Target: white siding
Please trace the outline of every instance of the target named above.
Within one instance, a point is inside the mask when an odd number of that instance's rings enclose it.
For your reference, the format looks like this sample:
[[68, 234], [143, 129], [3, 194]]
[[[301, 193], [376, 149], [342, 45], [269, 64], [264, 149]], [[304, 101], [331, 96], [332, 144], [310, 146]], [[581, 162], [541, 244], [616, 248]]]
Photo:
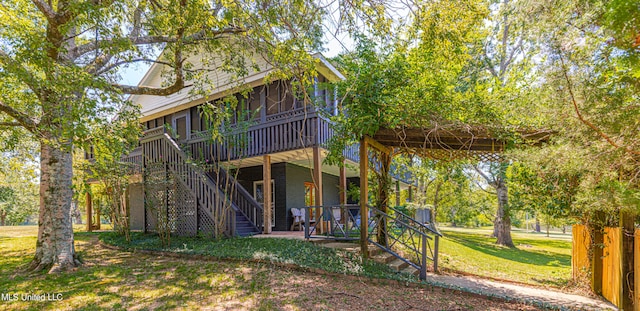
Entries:
[[[241, 80], [233, 80], [232, 74], [219, 70], [213, 70], [220, 61], [219, 58], [213, 60], [209, 66], [205, 67], [202, 63], [202, 59], [199, 54], [189, 57], [189, 62], [193, 63], [193, 68], [206, 69], [212, 70], [206, 74], [207, 79], [212, 83], [205, 92], [212, 98], [218, 97], [220, 93], [240, 84], [245, 84], [254, 82], [263, 79], [272, 67], [260, 56], [255, 56], [251, 59], [247, 59], [249, 64], [254, 63], [261, 69], [258, 71], [254, 70], [254, 66], [250, 66], [249, 74]], [[133, 102], [141, 106], [142, 117], [149, 116], [166, 110], [170, 110], [184, 104], [191, 102], [201, 102], [203, 97], [199, 95], [195, 96], [191, 94], [193, 87], [188, 87], [177, 93], [167, 96], [136, 95], [131, 98]], [[145, 86], [160, 87], [162, 84], [162, 71], [168, 72], [169, 67], [162, 65], [154, 65], [140, 84]], [[186, 82], [187, 86], [193, 82]]]

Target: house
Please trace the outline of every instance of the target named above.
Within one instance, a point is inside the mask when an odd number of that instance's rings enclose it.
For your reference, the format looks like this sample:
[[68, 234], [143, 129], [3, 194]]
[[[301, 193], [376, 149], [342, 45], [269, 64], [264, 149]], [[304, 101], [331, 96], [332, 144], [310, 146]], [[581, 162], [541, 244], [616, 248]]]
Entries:
[[[130, 99], [141, 107], [141, 122], [146, 130], [140, 146], [124, 160], [144, 169], [128, 190], [131, 229], [152, 230], [158, 223], [156, 213], [149, 210], [155, 206], [165, 206], [176, 234], [191, 235], [223, 226], [229, 235], [244, 235], [289, 230], [293, 223], [292, 208], [349, 204], [345, 190], [349, 184], [359, 185], [358, 163], [359, 159], [357, 145], [345, 150], [345, 166], [327, 165], [323, 163], [327, 153], [326, 144], [333, 134], [328, 116], [338, 113], [336, 96], [331, 83], [344, 79], [343, 75], [320, 54], [315, 54], [317, 76], [312, 89], [308, 91], [315, 105], [306, 104], [293, 94], [292, 80], [278, 80], [267, 83], [266, 78], [273, 70], [268, 61], [259, 58], [254, 60], [255, 66], [239, 83], [231, 74], [214, 68], [206, 74], [212, 85], [205, 95], [194, 95], [190, 87], [169, 96], [135, 95]], [[203, 105], [217, 102], [230, 96], [237, 98], [237, 106], [224, 126], [225, 138], [223, 142], [211, 141], [210, 123], [203, 115]], [[140, 85], [159, 87], [162, 82], [163, 65], [154, 64], [141, 80]], [[217, 206], [226, 202], [231, 205], [228, 217], [223, 217], [225, 224], [215, 223], [221, 212]], [[207, 168], [206, 163], [220, 164], [215, 171]], [[189, 164], [193, 162], [204, 163], [200, 167]], [[266, 202], [270, 209], [262, 209]]]

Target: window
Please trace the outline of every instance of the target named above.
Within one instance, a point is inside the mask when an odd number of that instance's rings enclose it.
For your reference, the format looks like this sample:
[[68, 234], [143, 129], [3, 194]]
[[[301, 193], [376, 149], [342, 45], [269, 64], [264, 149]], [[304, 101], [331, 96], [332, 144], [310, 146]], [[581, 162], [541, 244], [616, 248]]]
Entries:
[[187, 110], [176, 113], [171, 116], [171, 128], [173, 136], [177, 141], [181, 142], [190, 139], [191, 130], [190, 111], [191, 110]]
[[288, 111], [294, 109], [294, 103], [295, 105], [294, 97], [292, 93], [290, 83], [282, 80], [277, 81], [267, 86], [266, 106], [267, 110], [266, 114], [271, 115]]
[[248, 113], [254, 118], [252, 119], [256, 119], [260, 118], [260, 116], [259, 110], [261, 105], [261, 98], [262, 94], [264, 91], [264, 86], [260, 86], [254, 88], [251, 94], [249, 102], [249, 111]]

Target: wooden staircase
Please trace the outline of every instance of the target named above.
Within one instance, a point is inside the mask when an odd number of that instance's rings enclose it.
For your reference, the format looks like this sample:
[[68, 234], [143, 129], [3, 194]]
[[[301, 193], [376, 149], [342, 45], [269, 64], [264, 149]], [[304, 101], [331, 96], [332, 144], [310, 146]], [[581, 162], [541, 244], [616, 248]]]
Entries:
[[255, 235], [260, 233], [260, 230], [243, 214], [240, 210], [236, 210], [236, 235], [243, 237]]
[[372, 251], [370, 250], [371, 259], [377, 262], [387, 265], [393, 269], [393, 270], [398, 272], [410, 274], [415, 276], [419, 276], [420, 270], [416, 269], [415, 267], [411, 266], [406, 262], [397, 258], [394, 255], [387, 253], [376, 247], [375, 250], [375, 255], [371, 254]]
[[[207, 234], [212, 233], [216, 225], [215, 219], [225, 213], [227, 221], [225, 228], [226, 235], [247, 236], [259, 233], [262, 223], [262, 208], [235, 179], [227, 175], [225, 171], [219, 168], [217, 178], [213, 178], [211, 172], [206, 172], [194, 163], [193, 159], [182, 151], [176, 142], [165, 132], [164, 128], [158, 128], [146, 132], [141, 140], [142, 160], [142, 167], [153, 172], [156, 183], [164, 187], [157, 191], [167, 191], [167, 195], [159, 195], [167, 198], [162, 204], [171, 208], [175, 233], [179, 235], [195, 235], [201, 232]], [[221, 208], [221, 202], [230, 202], [231, 210]], [[225, 180], [227, 187], [222, 187], [218, 180]], [[149, 181], [148, 171], [145, 175], [145, 183]]]
[[[418, 277], [421, 271], [417, 269], [404, 261], [374, 245], [370, 245], [368, 250], [370, 259], [388, 266], [397, 272], [410, 274]], [[358, 244], [352, 243], [338, 242], [331, 240], [312, 240], [313, 243], [326, 247], [337, 248], [356, 253], [360, 253], [360, 248]]]

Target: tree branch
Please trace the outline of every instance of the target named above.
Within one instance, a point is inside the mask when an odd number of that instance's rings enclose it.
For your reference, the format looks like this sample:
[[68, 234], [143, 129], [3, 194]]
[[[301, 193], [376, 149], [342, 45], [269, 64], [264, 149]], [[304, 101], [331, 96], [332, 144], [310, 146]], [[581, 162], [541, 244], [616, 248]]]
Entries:
[[228, 34], [234, 34], [246, 32], [246, 29], [242, 28], [233, 27], [207, 33], [202, 31], [186, 37], [181, 40], [175, 37], [163, 36], [142, 36], [134, 38], [123, 38], [101, 39], [97, 43], [94, 41], [81, 45], [70, 51], [70, 53], [75, 58], [93, 51], [101, 47], [109, 46], [113, 45], [117, 42], [122, 42], [128, 40], [134, 45], [144, 45], [160, 43], [174, 43], [179, 41], [179, 40], [186, 44], [202, 41], [213, 40], [219, 39], [221, 35]]
[[472, 178], [472, 180], [477, 187], [484, 192], [492, 195], [496, 195], [497, 193], [498, 192], [493, 192], [488, 190], [483, 187], [482, 186], [475, 178]]
[[34, 82], [35, 80], [31, 72], [19, 63], [14, 60], [11, 56], [4, 51], [0, 49], [0, 64], [4, 64], [8, 66], [0, 66], [4, 70], [11, 71], [11, 67], [27, 78], [20, 80], [23, 82], [37, 95], [40, 93], [40, 88], [36, 86]]
[[486, 48], [483, 48], [484, 56], [484, 61], [486, 64], [491, 74], [496, 78], [498, 78], [499, 77], [497, 72], [495, 70], [486, 50]]
[[616, 148], [621, 148], [628, 152], [635, 154], [640, 154], [640, 151], [634, 150], [627, 146], [622, 146], [616, 142], [599, 128], [591, 122], [584, 118], [579, 108], [573, 92], [573, 87], [567, 71], [566, 65], [562, 53], [559, 53], [560, 58], [562, 66], [563, 74], [568, 86], [568, 91], [570, 95], [572, 104], [575, 112], [578, 118], [582, 123], [586, 125], [594, 131], [608, 143], [612, 146]]
[[[33, 133], [37, 130], [37, 123], [26, 114], [19, 111], [7, 105], [0, 101], [0, 112], [3, 112], [15, 119], [20, 126], [22, 126], [28, 130]], [[7, 124], [14, 124], [14, 122], [6, 122], [5, 126], [10, 126]], [[18, 126], [16, 125], [10, 125], [13, 126]]]
[[516, 44], [510, 52], [505, 62], [505, 66], [509, 66], [512, 62], [516, 52], [520, 49], [523, 43], [523, 39], [522, 36], [521, 36]]
[[184, 28], [180, 28], [175, 39], [177, 43], [175, 46], [174, 57], [173, 64], [174, 62], [174, 72], [175, 80], [173, 85], [163, 88], [148, 87], [144, 86], [113, 85], [114, 87], [120, 89], [124, 94], [143, 95], [147, 95], [166, 96], [177, 92], [184, 88], [185, 86], [183, 66], [184, 62], [182, 51], [183, 42], [181, 40], [184, 36]]
[[23, 125], [17, 122], [0, 122], [0, 127], [18, 127]]
[[[95, 73], [96, 75], [100, 75], [105, 73], [118, 67], [124, 65], [136, 63], [143, 62], [154, 64], [158, 64], [166, 66], [172, 68], [176, 68], [175, 64], [168, 62], [162, 61], [146, 58], [138, 58], [140, 59], [125, 60], [113, 63], [108, 66], [104, 67]], [[182, 68], [183, 71], [192, 73], [199, 72], [205, 72], [216, 71], [213, 69], [188, 69]]]
[[482, 177], [486, 180], [488, 184], [494, 187], [495, 187], [496, 181], [496, 180], [490, 178], [475, 165], [473, 165], [473, 167], [476, 171]]
[[42, 0], [33, 0], [31, 1], [35, 4], [39, 11], [43, 13], [49, 22], [53, 21], [57, 16], [57, 14], [49, 4]]
[[[503, 18], [503, 26], [502, 49], [500, 57], [500, 65], [499, 72], [501, 80], [505, 73], [507, 65], [505, 62], [507, 57], [507, 47], [508, 39], [510, 24], [508, 19], [508, 15], [505, 11]], [[503, 10], [506, 10], [508, 5], [509, 0], [503, 0]]]

